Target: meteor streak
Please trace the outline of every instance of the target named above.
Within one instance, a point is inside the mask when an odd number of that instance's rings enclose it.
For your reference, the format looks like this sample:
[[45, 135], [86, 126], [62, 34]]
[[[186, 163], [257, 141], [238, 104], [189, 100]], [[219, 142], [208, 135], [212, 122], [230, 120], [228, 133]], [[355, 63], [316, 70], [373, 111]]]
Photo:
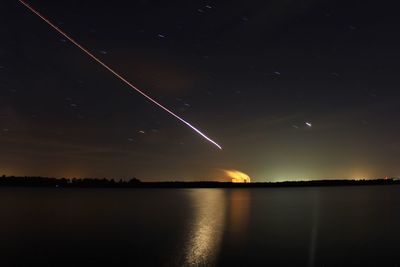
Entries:
[[198, 129], [166, 107], [161, 104], [144, 92], [135, 86], [130, 82], [122, 76], [115, 71], [110, 67], [99, 59], [88, 50], [81, 45], [66, 33], [59, 28], [50, 21], [44, 16], [23, 0], [17, 0], [32, 12], [39, 17], [44, 21], [50, 26], [62, 35], [77, 47], [102, 66], [113, 74], [132, 89], [136, 91], [144, 97], [180, 121], [189, 127], [202, 137], [217, 147], [222, 150], [222, 147], [217, 143], [203, 133]]

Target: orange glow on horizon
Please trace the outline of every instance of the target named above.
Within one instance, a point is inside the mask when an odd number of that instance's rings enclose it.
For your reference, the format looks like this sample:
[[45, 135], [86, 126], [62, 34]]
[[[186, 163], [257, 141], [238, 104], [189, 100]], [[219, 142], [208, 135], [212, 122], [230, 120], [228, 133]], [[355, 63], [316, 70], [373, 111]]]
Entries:
[[235, 170], [224, 170], [224, 173], [230, 178], [231, 178], [232, 183], [249, 183], [251, 182], [251, 178], [246, 174], [242, 172]]

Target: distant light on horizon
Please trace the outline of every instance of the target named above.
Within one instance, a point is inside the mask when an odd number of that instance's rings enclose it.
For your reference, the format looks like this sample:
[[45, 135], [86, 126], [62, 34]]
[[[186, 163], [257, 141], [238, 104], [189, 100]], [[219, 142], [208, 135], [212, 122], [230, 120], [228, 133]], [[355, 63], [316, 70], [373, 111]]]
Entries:
[[246, 174], [240, 171], [234, 170], [224, 170], [224, 173], [230, 178], [232, 183], [249, 183], [251, 182], [251, 178]]

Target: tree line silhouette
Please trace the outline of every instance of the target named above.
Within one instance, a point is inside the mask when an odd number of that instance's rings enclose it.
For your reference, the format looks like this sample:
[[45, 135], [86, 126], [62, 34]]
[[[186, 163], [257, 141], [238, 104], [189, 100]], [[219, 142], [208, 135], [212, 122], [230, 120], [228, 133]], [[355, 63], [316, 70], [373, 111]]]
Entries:
[[396, 178], [364, 180], [323, 180], [301, 181], [271, 182], [236, 183], [227, 182], [207, 181], [184, 182], [178, 181], [156, 182], [143, 182], [136, 178], [132, 178], [128, 180], [120, 179], [94, 178], [74, 178], [70, 179], [64, 178], [53, 178], [37, 176], [8, 176], [4, 175], [0, 177], [0, 186], [39, 187], [59, 187], [63, 188], [72, 187], [84, 187], [107, 188], [252, 188], [275, 187], [302, 187], [311, 186], [315, 187], [322, 186], [340, 186], [373, 185], [389, 185], [400, 184], [400, 180]]
[[74, 178], [70, 179], [64, 178], [58, 178], [35, 176], [6, 176], [4, 175], [0, 177], [0, 186], [26, 186], [33, 187], [37, 186], [44, 187], [129, 187], [133, 185], [142, 182], [136, 178], [132, 178], [128, 180], [119, 179], [95, 178]]

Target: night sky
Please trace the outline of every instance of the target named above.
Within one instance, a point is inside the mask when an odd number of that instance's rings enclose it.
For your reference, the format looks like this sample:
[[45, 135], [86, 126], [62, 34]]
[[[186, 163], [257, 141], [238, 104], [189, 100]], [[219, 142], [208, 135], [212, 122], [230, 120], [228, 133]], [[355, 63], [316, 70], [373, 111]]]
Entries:
[[264, 0], [254, 1], [169, 1], [29, 0], [30, 4], [100, 58], [136, 85], [200, 129], [224, 147], [222, 151], [203, 139], [189, 128], [132, 90], [66, 40], [17, 1], [1, 0], [0, 6], [0, 175], [35, 175], [65, 177], [136, 177], [144, 181], [167, 180], [224, 180], [223, 169], [237, 169], [250, 175], [253, 181], [271, 181], [301, 179], [372, 178], [400, 176], [400, 114], [398, 102], [400, 95], [400, 21], [393, 1]]

